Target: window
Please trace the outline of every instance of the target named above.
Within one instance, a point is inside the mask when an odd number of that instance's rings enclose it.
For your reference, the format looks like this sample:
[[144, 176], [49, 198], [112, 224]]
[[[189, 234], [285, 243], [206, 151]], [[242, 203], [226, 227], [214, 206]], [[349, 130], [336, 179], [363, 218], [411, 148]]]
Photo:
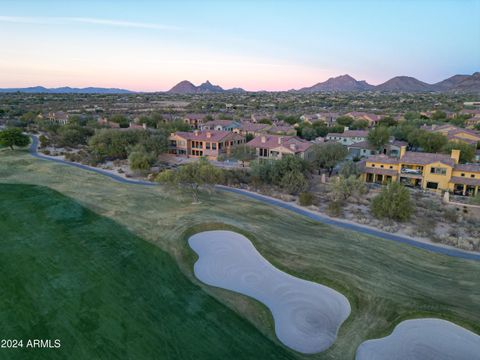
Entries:
[[429, 189], [438, 189], [438, 183], [434, 182], [427, 182], [426, 187]]
[[471, 178], [475, 178], [475, 175], [473, 174], [471, 174]]
[[393, 166], [389, 166], [390, 169], [393, 169]]
[[217, 148], [217, 144], [215, 143], [210, 144], [212, 145], [212, 150], [216, 150]]
[[380, 165], [381, 168], [384, 168], [384, 165]]
[[461, 173], [461, 176], [464, 177], [465, 175], [465, 173]]
[[210, 150], [210, 143], [208, 142], [206, 142], [206, 149], [209, 150]]
[[432, 167], [430, 172], [433, 174], [441, 175], [445, 175], [446, 174], [446, 170], [448, 169], [444, 168], [438, 168]]
[[375, 167], [375, 164], [372, 164], [372, 167]]

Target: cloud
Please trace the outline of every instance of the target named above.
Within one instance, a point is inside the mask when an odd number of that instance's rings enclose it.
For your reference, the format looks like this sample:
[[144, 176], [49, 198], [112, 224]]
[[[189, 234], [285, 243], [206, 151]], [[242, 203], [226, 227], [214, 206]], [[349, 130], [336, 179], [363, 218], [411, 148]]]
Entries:
[[23, 24], [59, 25], [79, 23], [95, 25], [119, 27], [161, 30], [179, 30], [179, 27], [154, 23], [138, 22], [127, 21], [115, 19], [92, 18], [86, 17], [31, 17], [9, 16], [0, 16], [0, 22], [5, 22]]

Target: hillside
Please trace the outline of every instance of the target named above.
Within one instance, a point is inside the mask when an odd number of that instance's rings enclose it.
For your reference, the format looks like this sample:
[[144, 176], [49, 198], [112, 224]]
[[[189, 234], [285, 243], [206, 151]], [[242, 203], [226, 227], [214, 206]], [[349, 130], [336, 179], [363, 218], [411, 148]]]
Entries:
[[168, 91], [168, 93], [179, 94], [196, 94], [215, 93], [238, 92], [244, 92], [245, 90], [238, 88], [228, 89], [224, 89], [220, 86], [214, 85], [208, 80], [200, 85], [198, 87], [189, 81], [185, 80], [177, 84]]
[[370, 90], [374, 88], [374, 86], [369, 84], [365, 81], [358, 81], [349, 75], [345, 74], [337, 77], [330, 77], [327, 81], [318, 83], [310, 87], [303, 88], [298, 91], [305, 92], [330, 91], [361, 91]]

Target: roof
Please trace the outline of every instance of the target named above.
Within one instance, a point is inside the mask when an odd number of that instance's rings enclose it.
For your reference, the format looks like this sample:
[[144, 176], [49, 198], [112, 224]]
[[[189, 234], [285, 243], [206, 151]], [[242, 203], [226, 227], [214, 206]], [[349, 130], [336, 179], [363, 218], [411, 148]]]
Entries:
[[400, 160], [401, 163], [407, 163], [425, 165], [436, 162], [440, 162], [453, 167], [455, 164], [454, 158], [453, 160], [450, 155], [434, 153], [429, 153], [413, 152], [407, 151], [403, 157]]
[[475, 186], [480, 186], [480, 179], [476, 178], [462, 177], [453, 177], [450, 179], [450, 183], [457, 184], [461, 184]]
[[244, 131], [250, 131], [252, 132], [265, 130], [271, 127], [272, 126], [268, 124], [258, 123], [246, 122], [242, 122], [240, 126], [240, 129]]
[[377, 174], [394, 176], [399, 174], [398, 173], [396, 170], [381, 168], [379, 168], [365, 167], [364, 170], [365, 173]]
[[[257, 136], [246, 144], [255, 148], [259, 148], [274, 149], [280, 147], [284, 147], [294, 151], [297, 153], [306, 151], [313, 144], [311, 143], [294, 136], [265, 135], [261, 136]], [[292, 149], [293, 144], [296, 150]]]
[[328, 132], [327, 137], [330, 136], [349, 137], [365, 137], [365, 139], [368, 135], [368, 131], [366, 130], [346, 130], [345, 132], [341, 133], [329, 133]]
[[455, 164], [454, 170], [457, 171], [476, 172], [480, 172], [480, 164], [457, 164], [456, 166]]
[[243, 138], [242, 136], [229, 131], [207, 130], [202, 131], [188, 132], [176, 132], [175, 135], [183, 138], [189, 140], [204, 141], [219, 142], [225, 139], [230, 136], [234, 138]]
[[375, 146], [373, 146], [367, 141], [360, 141], [362, 142], [355, 143], [351, 145], [347, 146], [350, 148], [355, 148], [364, 149], [375, 150]]
[[389, 164], [399, 164], [399, 159], [394, 157], [392, 157], [382, 154], [378, 155], [375, 155], [370, 157], [365, 161], [370, 162], [375, 162]]
[[215, 126], [219, 125], [222, 126], [226, 126], [238, 124], [238, 123], [232, 120], [212, 120], [204, 123], [205, 126]]

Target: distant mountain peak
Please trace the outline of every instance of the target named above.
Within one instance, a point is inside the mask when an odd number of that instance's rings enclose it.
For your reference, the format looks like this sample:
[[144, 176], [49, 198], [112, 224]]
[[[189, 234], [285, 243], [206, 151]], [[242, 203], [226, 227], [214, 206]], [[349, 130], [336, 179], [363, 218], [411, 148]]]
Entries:
[[368, 84], [365, 80], [358, 81], [354, 78], [348, 74], [344, 74], [336, 77], [331, 77], [324, 82], [317, 83], [311, 87], [300, 89], [301, 92], [331, 91], [363, 91], [372, 89], [373, 85]]
[[219, 86], [213, 84], [208, 80], [196, 87], [192, 82], [185, 80], [177, 84], [171, 89], [167, 92], [172, 93], [186, 94], [207, 93], [212, 93], [235, 92], [242, 92], [246, 91], [240, 88], [237, 88], [226, 90]]

